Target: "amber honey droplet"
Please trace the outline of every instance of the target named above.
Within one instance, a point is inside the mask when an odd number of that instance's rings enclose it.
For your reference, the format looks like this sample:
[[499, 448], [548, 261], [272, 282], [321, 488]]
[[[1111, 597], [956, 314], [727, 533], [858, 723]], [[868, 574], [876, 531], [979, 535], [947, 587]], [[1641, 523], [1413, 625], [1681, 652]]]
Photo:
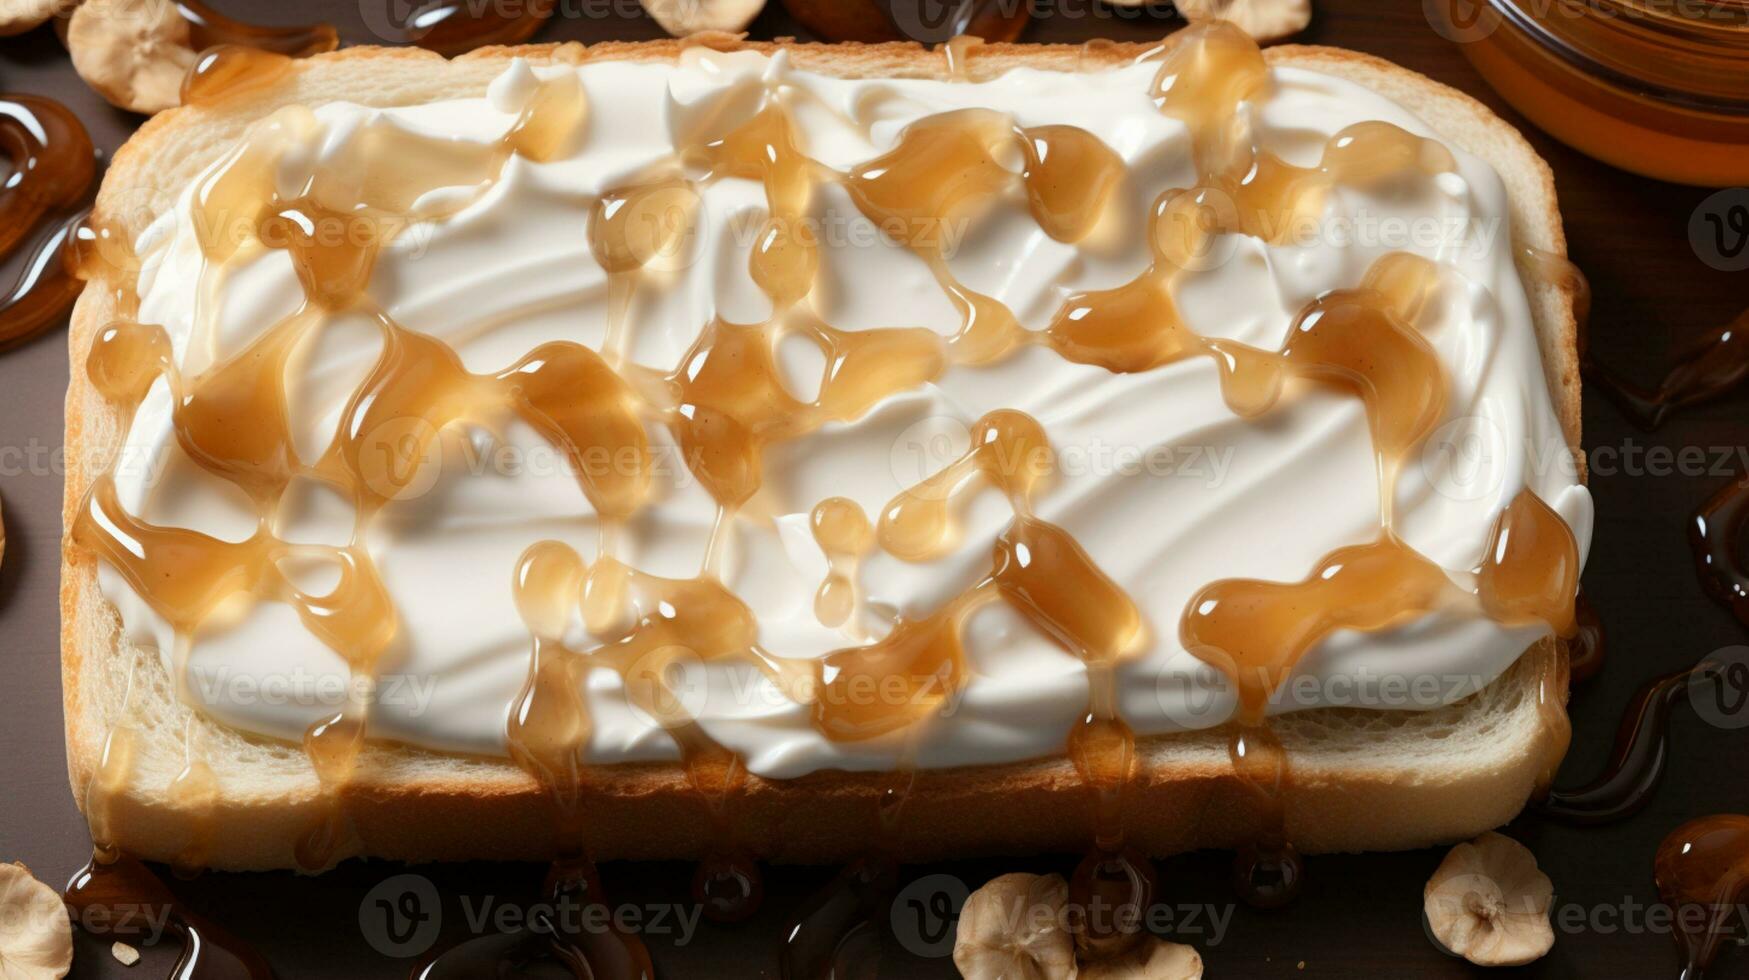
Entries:
[[653, 464], [645, 431], [630, 387], [593, 351], [576, 344], [556, 342], [543, 345], [499, 377], [519, 415], [566, 453], [592, 506], [603, 520], [616, 523], [632, 516], [648, 497]]
[[1698, 980], [1713, 963], [1738, 922], [1737, 914], [1749, 881], [1749, 817], [1730, 813], [1699, 818], [1678, 827], [1663, 840], [1656, 853], [1654, 868], [1656, 884], [1664, 901], [1676, 911], [1674, 936], [1683, 958], [1682, 980]]
[[1384, 537], [1370, 544], [1340, 549], [1325, 559], [1307, 579], [1292, 584], [1238, 579], [1216, 582], [1200, 591], [1189, 602], [1179, 630], [1185, 649], [1225, 673], [1239, 691], [1241, 718], [1251, 724], [1261, 724], [1270, 698], [1301, 658], [1317, 642], [1336, 629], [1379, 630], [1433, 610], [1454, 589], [1441, 569], [1394, 538]]
[[1136, 647], [1143, 633], [1141, 613], [1127, 594], [1097, 567], [1090, 556], [1063, 528], [1029, 516], [1019, 516], [995, 541], [992, 578], [1005, 599], [1042, 631], [1054, 638], [1067, 650], [1088, 662], [1111, 663]]
[[255, 234], [266, 247], [288, 250], [306, 295], [328, 310], [345, 310], [363, 296], [381, 246], [394, 234], [396, 223], [384, 215], [367, 210], [339, 211], [309, 198], [281, 203], [262, 217]]
[[553, 0], [526, 0], [513, 4], [491, 4], [483, 6], [463, 0], [427, 0], [412, 11], [406, 20], [406, 40], [420, 47], [451, 57], [485, 46], [522, 44], [540, 30], [554, 10]]
[[256, 92], [274, 85], [289, 76], [294, 60], [286, 54], [237, 44], [222, 44], [202, 52], [183, 79], [180, 100], [183, 105], [211, 106], [245, 93]]
[[312, 323], [308, 318], [294, 317], [271, 328], [236, 354], [190, 381], [178, 395], [174, 421], [179, 444], [198, 465], [238, 485], [258, 501], [272, 500], [291, 479], [296, 463], [285, 396], [287, 361], [296, 343]]
[[1164, 114], [1184, 122], [1191, 131], [1197, 163], [1206, 180], [1209, 176], [1241, 175], [1251, 162], [1240, 151], [1231, 121], [1235, 118], [1240, 104], [1268, 92], [1268, 69], [1255, 42], [1237, 28], [1220, 20], [1190, 26], [1177, 34], [1176, 43], [1167, 51], [1153, 82], [1154, 100]]
[[282, 27], [272, 27], [248, 23], [224, 15], [199, 0], [176, 0], [177, 7], [191, 28], [190, 46], [197, 50], [204, 50], [222, 45], [246, 46], [293, 57], [303, 57], [335, 50], [339, 44], [338, 32], [332, 25], [322, 24]]
[[1061, 242], [1078, 242], [1091, 233], [1102, 218], [1113, 192], [1125, 173], [1123, 158], [1087, 130], [1065, 125], [1052, 125], [1025, 129], [1020, 134], [1027, 162], [1022, 174], [1033, 216], [1048, 235]]
[[814, 606], [817, 619], [825, 626], [838, 627], [851, 620], [858, 603], [854, 574], [857, 561], [870, 547], [873, 535], [867, 517], [855, 502], [843, 497], [832, 497], [818, 503], [810, 515], [813, 536], [828, 559], [829, 569], [827, 577], [816, 593]]
[[575, 551], [557, 542], [547, 541], [531, 546], [519, 560], [514, 583], [516, 605], [534, 638], [527, 677], [509, 712], [506, 735], [513, 760], [539, 781], [555, 804], [559, 848], [580, 853], [583, 845], [578, 796], [582, 779], [583, 755], [591, 725], [582, 691], [587, 664], [560, 642], [580, 598], [585, 568]]
[[1120, 955], [1146, 938], [1145, 918], [1158, 888], [1157, 876], [1151, 860], [1141, 853], [1127, 850], [1109, 850], [1095, 847], [1076, 867], [1069, 882], [1069, 907], [1081, 910], [1076, 937], [1077, 948], [1101, 958]]
[[1479, 595], [1484, 611], [1495, 620], [1512, 626], [1542, 621], [1562, 637], [1573, 632], [1579, 569], [1577, 542], [1561, 517], [1527, 489], [1519, 493], [1500, 516], [1490, 533], [1478, 579]]

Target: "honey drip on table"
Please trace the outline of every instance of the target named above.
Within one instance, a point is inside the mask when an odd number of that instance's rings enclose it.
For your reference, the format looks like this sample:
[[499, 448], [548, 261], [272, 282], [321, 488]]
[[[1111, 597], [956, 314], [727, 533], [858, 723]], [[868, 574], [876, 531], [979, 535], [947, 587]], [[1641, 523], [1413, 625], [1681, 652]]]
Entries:
[[213, 105], [235, 96], [269, 87], [289, 73], [292, 59], [335, 51], [339, 45], [338, 31], [330, 24], [283, 27], [269, 27], [242, 22], [224, 15], [195, 0], [176, 0], [176, 6], [190, 28], [190, 47], [201, 53], [184, 77], [180, 93], [183, 105]]
[[[373, 134], [343, 187], [323, 172], [295, 200], [277, 197], [276, 157], [313, 131], [308, 109], [282, 109], [196, 189], [205, 262], [193, 343], [211, 345], [218, 270], [268, 248], [289, 252], [306, 304], [237, 353], [186, 379], [173, 365], [164, 331], [122, 319], [96, 339], [89, 376], [125, 419], [159, 377], [172, 389], [177, 441], [197, 464], [248, 493], [263, 515], [256, 534], [238, 543], [145, 523], [122, 510], [107, 475], [93, 483], [70, 536], [108, 562], [185, 638], [232, 595], [285, 602], [364, 679], [396, 631], [395, 613], [360, 542], [367, 521], [418, 486], [428, 451], [443, 428], [517, 415], [568, 454], [602, 532], [591, 561], [558, 541], [526, 551], [511, 582], [532, 639], [527, 676], [506, 723], [511, 752], [554, 807], [559, 878], [600, 898], [588, 852], [585, 672], [599, 667], [620, 673], [632, 704], [672, 736], [712, 829], [695, 890], [715, 918], [737, 919], [758, 902], [757, 873], [733, 837], [735, 800], [748, 782], [743, 761], [708, 737], [672, 683], [678, 673], [718, 661], [748, 664], [808, 709], [816, 727], [831, 740], [912, 739], [967, 683], [960, 631], [976, 609], [1000, 600], [1087, 665], [1091, 698], [1066, 747], [1091, 796], [1094, 849], [1074, 875], [1074, 896], [1140, 912], [1151, 899], [1153, 868], [1126, 843], [1124, 791], [1143, 763], [1117, 707], [1116, 668], [1149, 634], [1138, 608], [1066, 531], [1033, 513], [1056, 465], [1046, 432], [1022, 412], [995, 410], [978, 421], [966, 456], [892, 499], [874, 524], [842, 500], [816, 507], [812, 525], [829, 567], [816, 610], [859, 642], [813, 662], [784, 662], [758, 647], [758, 623], [717, 576], [736, 515], [762, 492], [764, 453], [938, 378], [950, 365], [987, 365], [1029, 344], [1116, 372], [1146, 371], [1190, 356], [1211, 358], [1236, 415], [1264, 415], [1298, 382], [1351, 393], [1366, 403], [1378, 463], [1380, 538], [1333, 553], [1305, 583], [1215, 582], [1179, 625], [1187, 647], [1229, 672], [1242, 697], [1232, 751], [1236, 772], [1257, 792], [1267, 827], [1246, 878], [1257, 901], [1286, 901], [1297, 879], [1281, 801], [1288, 756], [1266, 727], [1266, 699], [1304, 651], [1334, 628], [1381, 629], [1453, 601], [1473, 602], [1509, 622], [1570, 623], [1576, 552], [1557, 515], [1526, 493], [1502, 514], [1471, 598], [1391, 533], [1395, 470], [1443, 414], [1445, 393], [1437, 359], [1415, 325], [1436, 279], [1431, 264], [1404, 254], [1379, 259], [1358, 286], [1318, 298], [1273, 352], [1194, 334], [1177, 315], [1171, 289], [1225, 232], [1281, 241], [1337, 187], [1427, 177], [1453, 169], [1449, 151], [1390, 126], [1366, 123], [1332, 137], [1317, 167], [1296, 168], [1243, 141], [1229, 121], [1268, 81], [1260, 53], [1231, 26], [1192, 27], [1167, 53], [1154, 86], [1159, 109], [1190, 126], [1202, 181], [1154, 203], [1151, 267], [1129, 284], [1068, 297], [1046, 331], [1026, 331], [1005, 306], [956, 282], [940, 234], [1006, 194], [1023, 194], [1040, 229], [1066, 243], [1090, 236], [1114, 201], [1123, 160], [1089, 133], [1070, 126], [1019, 127], [999, 112], [965, 109], [915, 121], [887, 154], [840, 174], [806, 157], [778, 85], [746, 120], [708, 119], [670, 161], [601, 196], [583, 233], [610, 282], [609, 324], [602, 350], [551, 342], [499, 374], [473, 374], [444, 342], [400, 327], [372, 303], [367, 288], [377, 252], [407, 224], [414, 200], [437, 187], [488, 187], [510, 155], [557, 160], [580, 135], [587, 105], [574, 75], [546, 80], [502, 140], [483, 148], [388, 131]], [[760, 182], [769, 208], [746, 271], [773, 306], [765, 323], [710, 322], [671, 372], [629, 364], [632, 287], [684, 247], [698, 199], [684, 169]], [[806, 217], [821, 182], [839, 183], [866, 217], [925, 261], [964, 319], [951, 338], [905, 326], [851, 332], [821, 322], [808, 303], [821, 263]], [[860, 636], [854, 562], [875, 545], [906, 561], [930, 561], [956, 542], [955, 509], [972, 493], [994, 490], [1009, 502], [1014, 518], [993, 544], [988, 573], [936, 610], [897, 622], [877, 641]], [[617, 557], [618, 531], [650, 498], [649, 424], [667, 426], [721, 514], [700, 574], [687, 580], [648, 576]], [[293, 451], [283, 397], [287, 358], [302, 340], [339, 312], [375, 320], [383, 353], [344, 409], [335, 440], [313, 465]], [[785, 971], [810, 976], [893, 878], [894, 850], [883, 845], [792, 921]], [[343, 843], [342, 797], [368, 728], [361, 704], [311, 726], [305, 744], [330, 812], [300, 847], [299, 860], [319, 868]], [[308, 475], [352, 497], [360, 520], [348, 547], [291, 546], [275, 537], [271, 517], [287, 484]], [[825, 363], [816, 395], [804, 400], [785, 385], [774, 351], [797, 337], [820, 348]], [[338, 565], [342, 583], [324, 597], [299, 593], [280, 566], [294, 557]], [[883, 841], [893, 841], [911, 782], [907, 761], [878, 795]], [[637, 972], [641, 948], [625, 936], [591, 956]], [[1120, 949], [1140, 934], [1125, 928], [1077, 937], [1088, 949]], [[593, 639], [584, 649], [566, 645], [578, 620]], [[588, 466], [600, 456], [632, 465]]]
[[1560, 822], [1583, 825], [1611, 823], [1628, 818], [1645, 806], [1659, 785], [1668, 755], [1668, 723], [1673, 708], [1679, 703], [1707, 697], [1723, 698], [1728, 692], [1737, 696], [1749, 692], [1749, 678], [1735, 677], [1726, 665], [1709, 657], [1694, 666], [1667, 674], [1642, 686], [1624, 711], [1606, 769], [1591, 782], [1570, 790], [1555, 789], [1536, 805], [1539, 813]]
[[1673, 935], [1683, 958], [1678, 980], [1701, 980], [1725, 944], [1742, 940], [1734, 931], [1745, 892], [1749, 885], [1749, 815], [1723, 814], [1698, 818], [1677, 828], [1661, 842], [1655, 857], [1655, 879], [1662, 898], [1675, 914]]
[[[63, 894], [63, 899], [82, 926], [101, 936], [132, 944], [154, 939], [138, 926], [126, 926], [141, 921], [141, 913], [150, 916], [164, 915], [170, 929], [182, 937], [183, 949], [171, 976], [183, 980], [270, 980], [275, 975], [263, 956], [221, 927], [186, 908], [152, 871], [136, 859], [122, 854], [99, 855], [72, 877]], [[115, 928], [104, 930], [103, 923], [115, 923]]]
[[1031, 4], [1001, 0], [784, 0], [784, 7], [805, 29], [823, 40], [873, 42], [908, 41], [939, 44], [958, 36], [970, 35], [991, 42], [1011, 42], [1023, 32], [1031, 17]]
[[95, 150], [86, 129], [67, 108], [49, 99], [31, 95], [0, 95], [0, 151], [5, 155], [11, 175], [0, 191], [0, 258], [10, 257], [30, 234], [52, 216], [58, 216], [48, 231], [38, 237], [16, 282], [0, 300], [0, 350], [40, 334], [64, 316], [82, 288], [78, 270], [96, 232], [87, 226], [79, 207], [86, 200], [95, 176]]
[[1588, 355], [1583, 364], [1586, 378], [1601, 387], [1629, 418], [1644, 429], [1655, 430], [1675, 411], [1724, 397], [1749, 383], [1749, 310], [1729, 323], [1709, 331], [1680, 348], [1675, 355], [1675, 363], [1654, 388], [1648, 388], [1625, 378]]
[[464, 0], [426, 0], [414, 8], [406, 18], [404, 28], [406, 41], [449, 58], [483, 46], [523, 44], [539, 30], [553, 14], [555, 0], [525, 0], [519, 3], [482, 5]]
[[1697, 573], [1706, 592], [1729, 608], [1740, 622], [1749, 625], [1749, 567], [1745, 557], [1749, 547], [1749, 474], [1745, 474], [1736, 481], [1723, 487], [1700, 508], [1689, 522], [1688, 535]]
[[191, 28], [190, 47], [201, 51], [221, 45], [241, 45], [295, 57], [302, 57], [335, 50], [339, 43], [338, 33], [332, 25], [323, 24], [283, 27], [274, 27], [252, 24], [223, 15], [200, 0], [175, 0], [177, 8]]

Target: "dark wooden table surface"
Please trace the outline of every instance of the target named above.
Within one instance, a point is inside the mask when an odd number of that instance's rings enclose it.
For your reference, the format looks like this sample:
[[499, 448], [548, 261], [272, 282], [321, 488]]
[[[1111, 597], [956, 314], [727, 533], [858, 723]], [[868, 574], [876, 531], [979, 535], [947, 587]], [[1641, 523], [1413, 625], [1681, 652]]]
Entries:
[[[1561, 782], [1583, 782], [1603, 765], [1621, 708], [1642, 681], [1748, 639], [1749, 635], [1698, 588], [1682, 532], [1691, 510], [1742, 469], [1749, 450], [1749, 402], [1742, 396], [1691, 411], [1654, 433], [1640, 432], [1588, 390], [1585, 444], [1596, 462], [1633, 459], [1650, 447], [1693, 448], [1730, 459], [1731, 472], [1673, 473], [1654, 464], [1593, 466], [1599, 525], [1584, 582], [1608, 626], [1610, 650], [1604, 673], [1574, 694], [1575, 741]], [[58, 332], [0, 356], [0, 480], [8, 542], [0, 576], [0, 860], [21, 860], [57, 886], [89, 856], [88, 834], [68, 788], [63, 747], [57, 630], [61, 413], [69, 356]], [[1176, 914], [1177, 938], [1200, 948], [1212, 977], [1460, 976], [1474, 969], [1438, 951], [1425, 936], [1420, 913], [1422, 885], [1444, 852], [1312, 857], [1305, 894], [1291, 910], [1268, 913], [1233, 906], [1225, 854], [1186, 855], [1159, 863], [1163, 902], [1201, 912]], [[1651, 806], [1627, 823], [1596, 829], [1565, 829], [1526, 815], [1508, 831], [1529, 844], [1554, 882], [1563, 924], [1552, 954], [1517, 973], [1541, 977], [1671, 977], [1678, 971], [1674, 943], [1647, 922], [1653, 849], [1666, 833], [1691, 816], [1749, 810], [1749, 730], [1724, 730], [1681, 708], [1674, 719], [1668, 779]], [[1530, 138], [1554, 166], [1573, 257], [1590, 276], [1597, 296], [1589, 343], [1597, 356], [1645, 380], [1656, 378], [1673, 345], [1749, 307], [1749, 274], [1711, 269], [1690, 244], [1688, 222], [1710, 192], [1652, 182], [1610, 169], [1533, 132]], [[314, 880], [285, 874], [212, 874], [173, 885], [192, 907], [221, 921], [264, 951], [281, 977], [404, 978], [410, 963], [372, 947], [383, 928], [359, 917], [367, 892], [409, 869], [434, 883], [441, 897], [442, 943], [472, 935], [469, 917], [490, 903], [516, 905], [530, 900], [543, 869], [524, 865], [458, 865], [417, 868], [356, 861]], [[1303, 39], [1379, 54], [1471, 93], [1522, 125], [1410, 0], [1319, 0], [1313, 27]], [[668, 976], [775, 976], [776, 937], [785, 914], [831, 875], [831, 869], [771, 869], [764, 909], [749, 923], [648, 936], [660, 972]], [[49, 94], [75, 109], [105, 152], [119, 146], [140, 119], [107, 106], [80, 83], [51, 30], [0, 40], [0, 91]], [[1180, 26], [1163, 5], [1142, 13], [1045, 0], [1025, 40], [1152, 39]], [[225, 12], [266, 22], [333, 21], [348, 44], [374, 43], [365, 14], [394, 0], [213, 0]], [[661, 33], [627, 0], [560, 0], [561, 15], [537, 39], [646, 39]], [[651, 907], [686, 894], [691, 868], [681, 864], [610, 864], [603, 871], [617, 900]], [[73, 977], [163, 977], [173, 960], [174, 943], [146, 951], [143, 963], [125, 969], [109, 956], [108, 943], [80, 935]], [[1072, 857], [907, 867], [907, 881], [945, 874], [971, 888], [1005, 870], [1069, 871]], [[953, 976], [952, 961], [888, 942], [880, 963], [883, 976]], [[752, 28], [756, 37], [806, 34], [775, 4]], [[1749, 977], [1749, 952], [1727, 951], [1713, 978]], [[943, 877], [916, 887], [950, 886]]]

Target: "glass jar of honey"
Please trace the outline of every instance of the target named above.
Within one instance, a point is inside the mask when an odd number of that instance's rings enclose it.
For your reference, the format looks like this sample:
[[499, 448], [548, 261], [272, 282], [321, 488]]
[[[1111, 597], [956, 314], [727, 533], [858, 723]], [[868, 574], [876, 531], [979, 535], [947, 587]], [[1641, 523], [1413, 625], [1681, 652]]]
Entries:
[[1749, 0], [1425, 0], [1434, 28], [1456, 43], [1485, 79], [1532, 122], [1562, 141], [1600, 160], [1649, 177], [1705, 186], [1749, 185]]

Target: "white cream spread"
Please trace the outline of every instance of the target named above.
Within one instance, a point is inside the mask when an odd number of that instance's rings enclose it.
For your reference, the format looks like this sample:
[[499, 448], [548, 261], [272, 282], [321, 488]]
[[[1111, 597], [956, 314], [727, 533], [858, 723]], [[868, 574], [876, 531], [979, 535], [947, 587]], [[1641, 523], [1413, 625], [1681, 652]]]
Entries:
[[[1302, 579], [1329, 551], [1375, 537], [1379, 510], [1371, 439], [1361, 401], [1326, 389], [1296, 388], [1263, 420], [1238, 419], [1223, 402], [1213, 361], [1196, 357], [1140, 374], [1113, 374], [1029, 345], [991, 367], [952, 367], [937, 381], [769, 453], [763, 489], [734, 521], [722, 578], [758, 615], [760, 645], [781, 658], [814, 658], [880, 634], [893, 614], [925, 615], [986, 573], [991, 542], [1012, 516], [1002, 499], [983, 494], [961, 514], [963, 537], [946, 559], [915, 565], [876, 551], [860, 568], [870, 614], [840, 630], [819, 625], [812, 599], [829, 566], [809, 531], [808, 512], [826, 496], [848, 496], [869, 513], [962, 453], [972, 421], [993, 408], [1016, 408], [1041, 421], [1060, 457], [1057, 478], [1036, 502], [1038, 516], [1065, 527], [1142, 610], [1150, 634], [1141, 654], [1119, 669], [1122, 715], [1140, 735], [1224, 722], [1234, 703], [1224, 678], [1180, 647], [1177, 626], [1190, 595], [1217, 578]], [[1077, 75], [1019, 68], [990, 81], [841, 80], [792, 69], [785, 57], [689, 50], [677, 64], [607, 62], [535, 70], [518, 61], [483, 96], [386, 110], [339, 102], [316, 108], [319, 132], [281, 162], [281, 185], [295, 189], [314, 168], [338, 165], [375, 127], [404, 127], [454, 140], [494, 141], [511, 123], [541, 76], [576, 71], [589, 99], [589, 128], [573, 155], [544, 164], [513, 157], [496, 183], [456, 215], [408, 226], [380, 258], [369, 293], [401, 325], [446, 340], [474, 372], [500, 371], [546, 340], [601, 345], [608, 317], [607, 277], [592, 257], [584, 231], [594, 199], [672, 152], [701, 111], [734, 89], [786, 85], [807, 155], [842, 170], [888, 150], [908, 122], [956, 107], [997, 108], [1023, 126], [1071, 124], [1091, 131], [1124, 158], [1129, 171], [1096, 235], [1074, 246], [1047, 237], [1015, 194], [964, 226], [948, 261], [958, 280], [1007, 304], [1028, 328], [1042, 328], [1068, 293], [1120, 285], [1147, 266], [1144, 215], [1159, 192], [1195, 179], [1186, 130], [1149, 101], [1152, 64]], [[1548, 392], [1526, 295], [1515, 268], [1504, 186], [1486, 162], [1458, 151], [1459, 172], [1333, 192], [1314, 235], [1283, 247], [1233, 235], [1220, 242], [1225, 260], [1178, 283], [1176, 299], [1191, 330], [1274, 350], [1310, 298], [1357, 283], [1375, 258], [1402, 249], [1438, 262], [1442, 276], [1426, 331], [1451, 386], [1445, 424], [1399, 478], [1396, 531], [1460, 581], [1479, 563], [1490, 524], [1523, 488], [1534, 490], [1589, 545], [1593, 504], [1576, 477]], [[528, 672], [529, 636], [512, 600], [512, 572], [524, 548], [549, 538], [595, 553], [596, 522], [561, 454], [511, 419], [445, 431], [426, 492], [388, 506], [365, 539], [399, 614], [400, 636], [381, 661], [369, 735], [442, 750], [505, 755], [506, 712]], [[1057, 754], [1089, 701], [1085, 666], [1003, 603], [975, 612], [964, 635], [972, 676], [961, 697], [914, 738], [912, 762], [924, 767], [1004, 763]], [[1547, 630], [1505, 627], [1455, 608], [1379, 634], [1335, 633], [1303, 659], [1272, 711], [1339, 704], [1412, 710], [1450, 702], [1486, 685]], [[236, 599], [193, 638], [185, 693], [226, 725], [294, 741], [347, 690], [347, 667], [282, 604]], [[666, 276], [645, 277], [631, 303], [628, 352], [636, 363], [671, 371], [711, 317], [756, 323], [772, 311], [746, 270], [766, 202], [756, 182], [728, 178], [706, 185], [695, 239]], [[297, 307], [302, 294], [286, 252], [265, 251], [221, 280], [215, 343], [193, 341], [201, 252], [187, 194], [140, 238], [142, 321], [165, 327], [185, 377], [231, 353]], [[815, 194], [823, 269], [808, 302], [838, 329], [920, 325], [951, 335], [962, 319], [917, 255], [882, 238], [836, 184]], [[811, 725], [808, 712], [749, 667], [696, 665], [676, 690], [707, 733], [764, 776], [891, 768], [902, 742], [832, 743]], [[254, 508], [238, 489], [192, 464], [175, 442], [168, 385], [160, 380], [138, 413], [116, 481], [122, 505], [143, 519], [241, 541], [255, 529]], [[1262, 144], [1295, 164], [1312, 165], [1329, 136], [1354, 122], [1384, 120], [1426, 137], [1436, 134], [1402, 107], [1342, 79], [1278, 67], [1268, 99], [1245, 110]], [[303, 346], [286, 389], [303, 462], [317, 459], [382, 344], [371, 320], [339, 316]], [[649, 434], [664, 448], [656, 503], [623, 529], [621, 560], [659, 576], [697, 575], [717, 508], [660, 425]], [[589, 678], [592, 762], [678, 759], [676, 744], [654, 721], [629, 707], [611, 670]], [[344, 545], [354, 524], [350, 503], [311, 479], [288, 493], [276, 531], [287, 540]], [[133, 641], [172, 651], [170, 629], [105, 565], [99, 579]], [[819, 351], [785, 343], [778, 354], [799, 388], [818, 378]]]

